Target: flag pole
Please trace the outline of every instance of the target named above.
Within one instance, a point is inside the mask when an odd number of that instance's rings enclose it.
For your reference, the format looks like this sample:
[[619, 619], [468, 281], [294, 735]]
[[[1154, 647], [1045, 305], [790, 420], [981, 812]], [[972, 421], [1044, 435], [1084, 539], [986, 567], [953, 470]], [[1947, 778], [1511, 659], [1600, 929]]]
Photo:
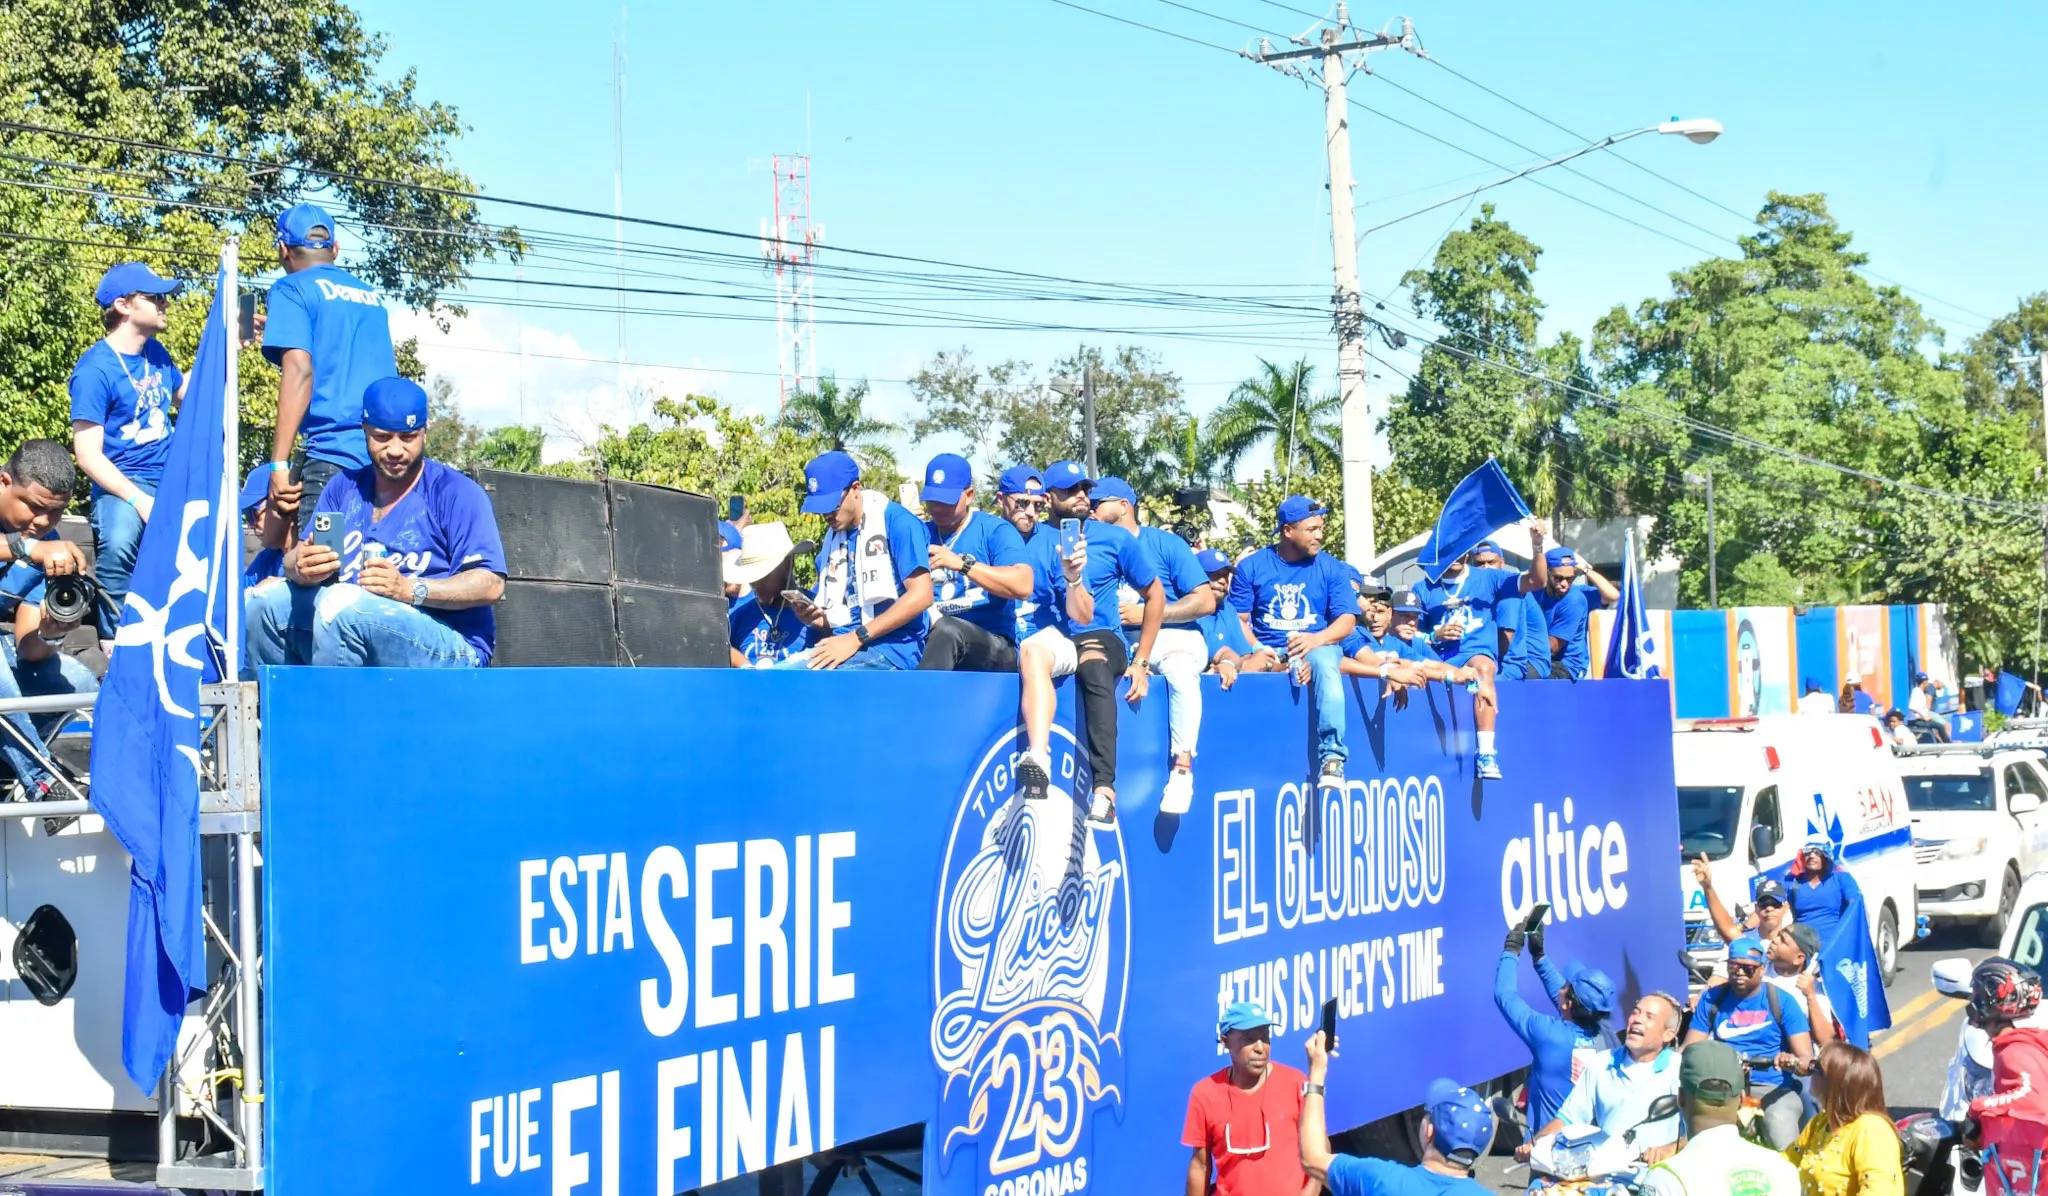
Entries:
[[226, 299], [221, 302], [227, 345], [225, 390], [223, 412], [224, 453], [218, 518], [221, 528], [223, 582], [228, 588], [224, 629], [225, 681], [238, 677], [241, 666], [241, 522], [238, 508], [239, 484], [239, 356], [241, 348], [238, 309], [239, 237], [229, 236], [223, 248], [221, 272]]

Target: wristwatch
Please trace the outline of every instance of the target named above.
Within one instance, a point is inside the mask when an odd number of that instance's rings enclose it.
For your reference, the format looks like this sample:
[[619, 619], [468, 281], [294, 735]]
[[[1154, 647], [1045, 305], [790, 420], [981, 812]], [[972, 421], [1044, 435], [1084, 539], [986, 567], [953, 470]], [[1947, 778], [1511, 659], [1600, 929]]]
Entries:
[[26, 564], [30, 562], [29, 546], [25, 537], [19, 533], [9, 533], [4, 537], [12, 560]]
[[428, 597], [428, 586], [426, 581], [422, 579], [414, 581], [411, 592], [411, 604], [416, 607], [423, 607]]
[[1312, 1081], [1303, 1081], [1300, 1094], [1304, 1098], [1311, 1095], [1322, 1096], [1325, 1092], [1324, 1084]]
[[1152, 664], [1148, 659], [1140, 657], [1132, 662], [1133, 665], [1148, 674], [1153, 672]]
[[864, 625], [856, 627], [854, 634], [863, 648], [868, 647], [871, 641], [869, 629]]
[[962, 562], [959, 572], [962, 578], [966, 578], [973, 568], [980, 563], [973, 554], [965, 554], [961, 558]]

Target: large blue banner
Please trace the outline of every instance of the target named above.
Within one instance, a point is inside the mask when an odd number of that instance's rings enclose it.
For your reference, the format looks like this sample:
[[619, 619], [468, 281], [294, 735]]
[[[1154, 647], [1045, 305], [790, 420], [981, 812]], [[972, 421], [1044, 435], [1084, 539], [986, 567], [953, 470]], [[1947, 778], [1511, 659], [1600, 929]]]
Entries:
[[1492, 977], [1505, 927], [1538, 901], [1552, 904], [1551, 954], [1606, 968], [1630, 994], [1682, 982], [1668, 693], [1661, 682], [1503, 684], [1499, 745], [1508, 780], [1475, 780], [1470, 698], [1438, 687], [1397, 712], [1365, 681], [1351, 690], [1349, 785], [1317, 793], [1306, 694], [1278, 676], [1246, 676], [1227, 694], [1208, 681], [1192, 812], [1177, 818], [1156, 811], [1167, 751], [1163, 691], [1121, 719], [1118, 829], [1088, 827], [1069, 794], [1083, 754], [1063, 689], [1050, 800], [1021, 799], [1010, 774], [1021, 743], [1015, 678], [642, 670], [344, 671], [274, 671], [264, 679], [266, 948], [271, 1190], [284, 1195], [372, 1190], [680, 1193], [897, 1127], [925, 1124], [927, 1191], [995, 1196], [1162, 1190], [1186, 1172], [1180, 1132], [1191, 1084], [1224, 1065], [1213, 1027], [1221, 1003], [1257, 998], [1282, 1014], [1274, 1057], [1293, 1064], [1325, 998], [1338, 1000], [1343, 1052], [1332, 1068], [1331, 1122], [1352, 1126], [1413, 1105], [1438, 1074], [1476, 1083], [1527, 1063], [1526, 1054], [1491, 1006]]

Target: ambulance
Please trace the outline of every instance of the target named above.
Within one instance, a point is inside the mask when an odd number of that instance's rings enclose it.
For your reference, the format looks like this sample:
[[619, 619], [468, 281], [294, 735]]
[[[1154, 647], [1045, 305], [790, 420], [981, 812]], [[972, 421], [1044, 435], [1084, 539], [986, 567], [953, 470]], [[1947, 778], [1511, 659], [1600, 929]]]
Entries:
[[1901, 781], [1900, 764], [1875, 717], [1853, 714], [1776, 714], [1744, 719], [1680, 720], [1674, 732], [1674, 760], [1682, 851], [1678, 865], [1685, 906], [1687, 952], [1699, 964], [1718, 968], [1727, 947], [1714, 928], [1691, 862], [1706, 857], [1716, 892], [1732, 911], [1748, 908], [1755, 882], [1766, 876], [1787, 881], [1801, 845], [1810, 835], [1826, 835], [1834, 842], [1836, 859], [1856, 880], [1864, 896], [1874, 948], [1887, 986], [1897, 971], [1902, 936], [1915, 934], [1918, 922], [1911, 816]]

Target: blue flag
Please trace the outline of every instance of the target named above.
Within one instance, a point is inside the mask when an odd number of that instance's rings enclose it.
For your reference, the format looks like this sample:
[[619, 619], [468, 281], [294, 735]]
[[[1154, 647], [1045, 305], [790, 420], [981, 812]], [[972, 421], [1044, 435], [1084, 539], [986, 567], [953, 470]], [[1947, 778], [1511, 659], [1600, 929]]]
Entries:
[[91, 763], [91, 798], [132, 858], [122, 1051], [125, 1070], [146, 1093], [152, 1091], [172, 1057], [185, 1008], [206, 988], [198, 818], [201, 683], [230, 675], [224, 667], [229, 604], [240, 604], [240, 539], [226, 438], [229, 421], [229, 320], [234, 316], [232, 275], [223, 267], [180, 411], [164, 472], [142, 540], [105, 680], [97, 699]]
[[1503, 526], [1531, 517], [1531, 511], [1495, 459], [1491, 459], [1460, 481], [1449, 497], [1430, 536], [1418, 555], [1418, 564], [1432, 582], [1439, 580], [1447, 567]]
[[1611, 678], [1654, 679], [1661, 675], [1655, 662], [1657, 649], [1642, 594], [1631, 536], [1626, 544], [1620, 598], [1617, 606], [1604, 664], [1603, 676]]
[[1946, 715], [1951, 731], [1951, 741], [1956, 743], [1981, 742], [1983, 738], [1983, 724], [1982, 715], [1977, 712], [1955, 712]]
[[1998, 676], [1995, 704], [1999, 712], [2006, 717], [2012, 717], [2018, 712], [2025, 698], [2028, 688], [2025, 679], [2019, 675], [2008, 671], [2001, 671]]
[[1860, 891], [1842, 913], [1837, 930], [1821, 952], [1823, 985], [1844, 1038], [1861, 1048], [1868, 1049], [1872, 1033], [1893, 1025], [1884, 986], [1882, 970], [1869, 931], [1870, 924]]

